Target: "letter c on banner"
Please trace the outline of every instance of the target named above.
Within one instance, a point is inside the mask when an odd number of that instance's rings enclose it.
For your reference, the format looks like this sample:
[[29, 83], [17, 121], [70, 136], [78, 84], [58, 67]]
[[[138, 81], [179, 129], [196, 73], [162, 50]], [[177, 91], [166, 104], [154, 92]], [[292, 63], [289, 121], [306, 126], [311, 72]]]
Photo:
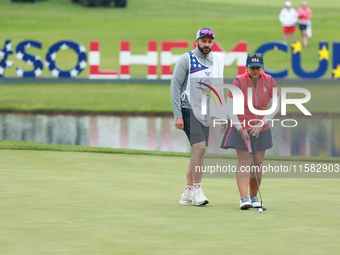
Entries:
[[[284, 52], [287, 53], [288, 49], [287, 45], [286, 44], [282, 42], [278, 42], [274, 41], [275, 42], [269, 42], [261, 45], [255, 52], [264, 54], [265, 52], [273, 50], [275, 51], [279, 50]], [[268, 74], [275, 78], [283, 78], [287, 76], [288, 76], [288, 69], [285, 69], [281, 71], [272, 71], [265, 67], [265, 61], [264, 64], [264, 71]]]

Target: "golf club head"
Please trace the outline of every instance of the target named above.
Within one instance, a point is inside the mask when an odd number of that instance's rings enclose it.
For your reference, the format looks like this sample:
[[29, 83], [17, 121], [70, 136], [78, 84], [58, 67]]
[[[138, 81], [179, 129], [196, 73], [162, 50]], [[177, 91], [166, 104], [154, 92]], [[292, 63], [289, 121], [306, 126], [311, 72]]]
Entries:
[[266, 208], [262, 207], [258, 208], [257, 210], [258, 212], [261, 208], [263, 210], [261, 211], [266, 211]]

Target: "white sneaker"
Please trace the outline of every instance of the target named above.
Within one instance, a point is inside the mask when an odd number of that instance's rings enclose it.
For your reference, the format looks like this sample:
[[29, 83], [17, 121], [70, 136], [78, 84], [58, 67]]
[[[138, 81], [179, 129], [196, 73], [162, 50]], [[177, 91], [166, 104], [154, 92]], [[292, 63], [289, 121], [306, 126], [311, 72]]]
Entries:
[[251, 204], [249, 198], [247, 196], [243, 197], [240, 201], [240, 209], [242, 210], [246, 210], [251, 207]]
[[199, 189], [194, 193], [193, 200], [196, 206], [197, 205], [205, 205], [209, 203], [208, 199], [204, 196], [202, 189]]
[[193, 196], [194, 198], [194, 193], [193, 191], [188, 194], [182, 193], [181, 198], [179, 202], [182, 205], [194, 205], [194, 201]]
[[250, 196], [251, 207], [254, 208], [260, 208], [261, 206], [261, 204], [256, 196], [252, 196], [251, 198]]

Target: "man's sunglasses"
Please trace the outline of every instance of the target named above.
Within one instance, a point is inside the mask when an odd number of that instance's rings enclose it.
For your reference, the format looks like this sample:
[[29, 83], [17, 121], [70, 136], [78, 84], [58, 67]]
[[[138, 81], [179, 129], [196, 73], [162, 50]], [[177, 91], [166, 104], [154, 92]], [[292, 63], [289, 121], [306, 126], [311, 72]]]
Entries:
[[263, 54], [261, 53], [249, 53], [247, 58], [258, 57], [259, 58], [263, 58]]
[[209, 35], [213, 37], [214, 37], [215, 32], [211, 30], [207, 30], [201, 29], [203, 30], [200, 30], [201, 37], [203, 35]]

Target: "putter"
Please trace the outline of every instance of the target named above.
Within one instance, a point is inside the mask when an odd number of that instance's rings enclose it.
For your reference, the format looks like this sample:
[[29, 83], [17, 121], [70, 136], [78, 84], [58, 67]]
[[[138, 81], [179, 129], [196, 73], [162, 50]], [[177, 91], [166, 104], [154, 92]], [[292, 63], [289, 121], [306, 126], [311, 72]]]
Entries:
[[[257, 185], [260, 197], [261, 202], [261, 206], [260, 209], [261, 207], [264, 212], [267, 209], [263, 207], [263, 205], [261, 193], [259, 184], [257, 176], [256, 170], [254, 171]], [[252, 152], [250, 140], [248, 140], [248, 151], [251, 157], [252, 165], [255, 166], [252, 154]]]

